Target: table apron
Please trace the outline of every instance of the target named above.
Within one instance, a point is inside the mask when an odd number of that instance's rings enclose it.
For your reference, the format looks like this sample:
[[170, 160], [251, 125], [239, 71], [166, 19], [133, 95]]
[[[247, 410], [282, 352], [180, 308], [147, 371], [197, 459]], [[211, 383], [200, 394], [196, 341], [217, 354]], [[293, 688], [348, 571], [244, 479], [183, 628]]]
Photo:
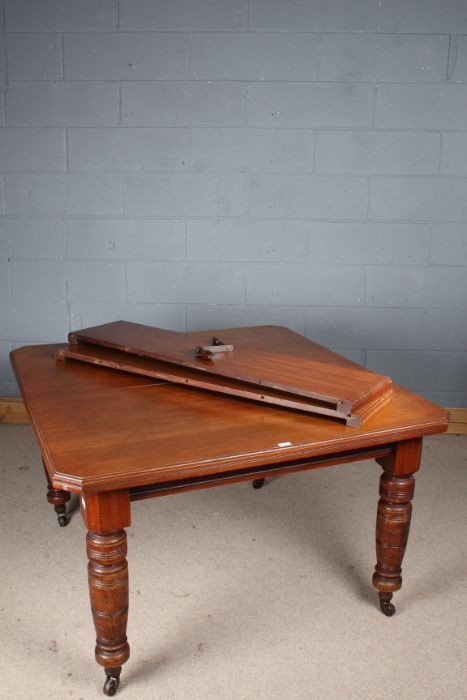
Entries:
[[130, 497], [132, 501], [163, 496], [238, 482], [315, 469], [349, 462], [360, 461], [366, 459], [379, 459], [391, 456], [394, 452], [394, 444], [352, 450], [285, 462], [280, 462], [275, 464], [261, 465], [227, 472], [215, 473], [176, 480], [139, 486], [130, 488]]

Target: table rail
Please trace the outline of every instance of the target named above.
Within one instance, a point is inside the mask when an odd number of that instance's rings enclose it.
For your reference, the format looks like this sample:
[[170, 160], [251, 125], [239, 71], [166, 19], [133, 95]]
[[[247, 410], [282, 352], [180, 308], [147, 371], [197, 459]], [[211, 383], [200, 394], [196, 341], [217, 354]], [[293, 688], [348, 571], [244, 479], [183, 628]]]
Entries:
[[207, 488], [244, 481], [268, 478], [274, 476], [305, 471], [348, 462], [359, 461], [365, 459], [378, 459], [390, 456], [394, 453], [393, 445], [384, 445], [363, 449], [358, 449], [298, 460], [234, 470], [229, 472], [216, 473], [184, 479], [133, 487], [130, 490], [130, 497], [132, 501], [179, 493], [203, 488]]

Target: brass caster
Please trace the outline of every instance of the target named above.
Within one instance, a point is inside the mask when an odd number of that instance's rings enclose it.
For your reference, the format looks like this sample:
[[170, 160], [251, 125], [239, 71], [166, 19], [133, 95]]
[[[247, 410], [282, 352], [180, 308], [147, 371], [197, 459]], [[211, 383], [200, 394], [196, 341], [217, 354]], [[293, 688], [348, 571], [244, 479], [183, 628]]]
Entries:
[[107, 696], [114, 696], [118, 690], [120, 679], [121, 667], [116, 669], [105, 669], [106, 676], [106, 680], [103, 689], [104, 694]]
[[263, 478], [261, 479], [257, 479], [252, 482], [253, 488], [255, 489], [259, 489], [263, 487], [265, 482], [265, 479]]
[[395, 614], [396, 610], [394, 604], [390, 602], [393, 594], [388, 594], [384, 597], [380, 597], [380, 604], [381, 610], [385, 616], [391, 617]]

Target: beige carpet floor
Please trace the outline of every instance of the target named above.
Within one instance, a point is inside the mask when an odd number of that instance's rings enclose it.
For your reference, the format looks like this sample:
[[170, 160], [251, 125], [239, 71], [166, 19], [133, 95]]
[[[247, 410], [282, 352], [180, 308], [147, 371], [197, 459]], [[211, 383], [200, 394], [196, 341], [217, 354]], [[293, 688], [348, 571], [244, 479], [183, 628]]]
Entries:
[[[118, 696], [125, 700], [236, 700], [463, 699], [467, 698], [466, 643], [467, 438], [451, 435], [426, 439], [422, 469], [417, 480], [411, 536], [404, 564], [404, 585], [395, 598], [397, 613], [392, 619], [381, 615], [371, 581], [374, 558], [374, 529], [379, 469], [372, 461], [274, 479], [258, 492], [244, 484], [135, 503], [129, 536], [130, 594], [129, 639], [133, 654], [124, 668]], [[11, 700], [55, 698], [77, 700], [102, 698], [103, 673], [93, 659], [94, 633], [88, 599], [83, 525], [75, 499], [73, 516], [68, 527], [60, 529], [45, 498], [45, 482], [35, 441], [28, 426], [1, 426], [0, 430], [1, 540], [0, 633], [0, 698]]]

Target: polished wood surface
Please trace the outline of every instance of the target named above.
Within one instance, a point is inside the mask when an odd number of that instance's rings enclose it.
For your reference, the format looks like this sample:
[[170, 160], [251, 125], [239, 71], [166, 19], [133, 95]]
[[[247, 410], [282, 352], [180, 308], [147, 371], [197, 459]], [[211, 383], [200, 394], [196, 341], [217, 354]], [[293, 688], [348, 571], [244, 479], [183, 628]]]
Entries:
[[[0, 397], [0, 424], [7, 424], [11, 423], [18, 424], [29, 424], [30, 420], [22, 398], [12, 397]], [[458, 434], [467, 433], [467, 409], [463, 408], [447, 407], [448, 417], [448, 427], [446, 432], [450, 434]]]
[[228, 471], [248, 466], [273, 464], [331, 452], [350, 450], [444, 431], [447, 425], [447, 414], [444, 409], [399, 387], [395, 387], [394, 400], [359, 428], [349, 428], [334, 420], [203, 392], [102, 368], [55, 360], [55, 351], [61, 346], [30, 346], [13, 351], [13, 362], [34, 429], [38, 438], [53, 486], [73, 491], [101, 491]]
[[359, 409], [359, 413], [348, 413], [351, 409], [342, 403], [319, 400], [237, 380], [197, 371], [188, 367], [179, 366], [83, 342], [58, 349], [55, 356], [60, 360], [74, 360], [162, 380], [180, 385], [214, 392], [298, 410], [308, 413], [338, 418], [350, 427], [360, 427], [362, 423], [392, 399], [392, 388], [379, 396], [374, 397]]
[[395, 612], [395, 608], [390, 602], [393, 593], [402, 586], [401, 566], [407, 543], [410, 526], [412, 509], [411, 500], [413, 498], [415, 481], [413, 476], [395, 477], [383, 474], [380, 479], [380, 500], [378, 504], [376, 530], [376, 544], [377, 562], [373, 579], [373, 583], [379, 592], [383, 612], [390, 616]]
[[[286, 328], [275, 326], [263, 326], [180, 333], [124, 321], [119, 321], [69, 333], [70, 345], [81, 342], [100, 345], [130, 354], [138, 355], [192, 369], [200, 373], [224, 377], [334, 404], [344, 414], [356, 413], [368, 403], [391, 391], [391, 379], [368, 370]], [[214, 336], [235, 349], [231, 352], [221, 353], [211, 360], [204, 360], [197, 356], [196, 348], [211, 345]]]
[[64, 345], [22, 347], [12, 353], [12, 362], [43, 457], [49, 486], [49, 501], [60, 508], [66, 505], [71, 490], [80, 494], [81, 512], [86, 527], [90, 600], [96, 632], [96, 660], [105, 668], [104, 694], [111, 696], [117, 691], [122, 665], [131, 653], [126, 635], [128, 611], [128, 578], [126, 529], [131, 525], [131, 503], [139, 500], [249, 480], [260, 488], [265, 477], [368, 459], [377, 460], [383, 469], [376, 523], [376, 565], [373, 579], [384, 615], [390, 616], [396, 611], [391, 599], [402, 583], [402, 562], [409, 532], [415, 473], [419, 470], [423, 436], [447, 430], [447, 411], [401, 387], [395, 387], [393, 400], [356, 429], [332, 419], [199, 390], [90, 364], [57, 361], [55, 355]]
[[96, 641], [95, 655], [97, 662], [103, 666], [107, 677], [104, 689], [105, 695], [114, 695], [118, 687], [121, 668], [131, 655], [126, 633], [129, 599], [128, 566], [126, 559], [127, 549], [127, 538], [125, 530], [121, 529], [103, 534], [89, 531], [86, 538], [88, 559], [88, 577], [91, 607], [97, 636]]

